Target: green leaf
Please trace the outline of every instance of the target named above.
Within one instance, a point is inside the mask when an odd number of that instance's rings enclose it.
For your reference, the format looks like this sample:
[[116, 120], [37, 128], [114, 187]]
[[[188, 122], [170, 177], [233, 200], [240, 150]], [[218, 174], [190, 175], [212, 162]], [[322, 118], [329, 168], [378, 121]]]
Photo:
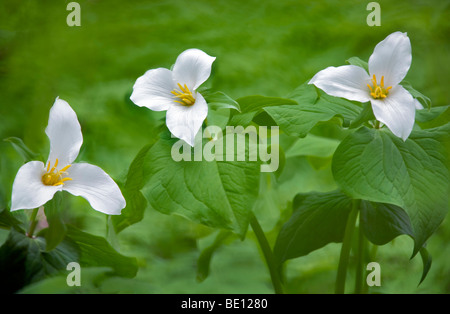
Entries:
[[45, 231], [46, 247], [46, 251], [50, 251], [56, 247], [64, 238], [66, 233], [66, 228], [61, 216], [61, 213], [63, 209], [62, 201], [63, 197], [63, 192], [57, 192], [51, 200], [47, 202], [44, 206], [45, 215], [49, 226]]
[[424, 108], [426, 108], [430, 109], [432, 104], [430, 98], [429, 98], [418, 91], [414, 89], [410, 83], [406, 81], [402, 81], [401, 84], [410, 94], [422, 104]]
[[143, 147], [136, 156], [131, 164], [127, 175], [127, 179], [123, 188], [122, 187], [122, 192], [126, 200], [126, 207], [122, 210], [121, 215], [117, 215], [111, 216], [112, 223], [114, 227], [115, 232], [119, 233], [127, 227], [132, 225], [142, 220], [143, 219], [145, 210], [147, 206], [147, 202], [141, 191], [140, 191], [144, 185], [143, 174], [143, 165], [146, 155], [153, 144], [150, 144]]
[[224, 93], [220, 91], [213, 92], [207, 91], [203, 91], [201, 94], [205, 99], [210, 109], [214, 110], [226, 108], [233, 109], [239, 111], [241, 110], [240, 107], [239, 103]]
[[360, 213], [361, 217], [361, 227], [368, 240], [377, 245], [383, 245], [391, 241], [398, 236], [406, 234], [414, 238], [414, 233], [411, 226], [410, 220], [406, 212], [401, 208], [397, 206], [389, 204], [375, 203], [364, 201], [361, 204], [361, 209]]
[[293, 92], [288, 95], [288, 98], [294, 100], [300, 105], [308, 104], [312, 104], [316, 103], [319, 97], [319, 89], [314, 86], [315, 85], [309, 84], [306, 82], [296, 88]]
[[419, 285], [424, 281], [431, 267], [432, 263], [432, 257], [431, 255], [425, 247], [422, 247], [420, 250], [420, 254], [423, 264], [423, 269], [422, 276], [420, 280]]
[[445, 112], [449, 110], [450, 106], [446, 104], [446, 106], [433, 107], [429, 109], [427, 109], [417, 110], [416, 113], [415, 117], [416, 121], [420, 123], [424, 123], [429, 122], [435, 119], [441, 115]]
[[[21, 221], [20, 217], [17, 217], [15, 213], [5, 208], [0, 210], [0, 228], [3, 228], [8, 229], [11, 227], [13, 227], [17, 229], [21, 229], [21, 231], [24, 231], [23, 226], [23, 221]], [[19, 213], [16, 213], [20, 215], [23, 216], [23, 211]]]
[[197, 264], [197, 281], [201, 282], [205, 280], [209, 275], [211, 259], [216, 250], [221, 247], [225, 240], [232, 234], [228, 231], [221, 230], [216, 237], [213, 243], [202, 251], [198, 259]]
[[450, 123], [442, 127], [420, 131], [413, 131], [410, 136], [405, 142], [395, 136], [387, 129], [376, 130], [363, 127], [352, 133], [342, 141], [334, 154], [332, 168], [334, 177], [344, 192], [354, 198], [396, 205], [404, 209], [409, 216], [414, 233], [415, 245], [413, 255], [415, 255], [440, 224], [448, 211], [449, 186], [448, 155], [447, 149], [449, 140]]
[[248, 126], [252, 121], [255, 116], [262, 112], [264, 108], [275, 106], [291, 105], [295, 105], [297, 104], [294, 100], [282, 98], [275, 97], [271, 97], [256, 95], [254, 96], [248, 96], [237, 99], [241, 109], [241, 112], [233, 115], [230, 120], [230, 125], [235, 126]]
[[[333, 97], [321, 92], [318, 99], [314, 103], [308, 102], [314, 98], [310, 96], [311, 91], [305, 98], [304, 102], [299, 101], [298, 105], [283, 105], [272, 107], [263, 108], [280, 127], [285, 133], [292, 136], [303, 137], [319, 122], [329, 120], [336, 116], [343, 118], [343, 125], [347, 126], [360, 115], [362, 109], [360, 105], [341, 98]], [[315, 87], [311, 86], [310, 90]]]
[[30, 161], [37, 160], [41, 160], [42, 158], [39, 154], [35, 153], [26, 146], [22, 140], [22, 139], [15, 137], [10, 137], [3, 140], [9, 142], [10, 142], [15, 150], [20, 154], [23, 159], [25, 163]]
[[40, 237], [32, 239], [12, 228], [10, 233], [6, 241], [0, 248], [0, 276], [2, 279], [0, 290], [5, 293], [12, 293], [33, 282], [35, 282], [60, 271], [65, 270], [68, 263], [79, 260], [78, 254], [75, 245], [69, 241], [62, 241], [60, 245], [50, 252], [45, 251], [46, 244], [44, 239]]
[[289, 259], [304, 256], [332, 242], [342, 242], [348, 217], [352, 206], [352, 200], [345, 195], [339, 192], [319, 193], [314, 192], [306, 194], [299, 194], [295, 197], [293, 206], [294, 211], [291, 217], [283, 226], [278, 236], [274, 249], [274, 254], [278, 264], [280, 264]]
[[422, 129], [426, 129], [433, 128], [444, 125], [450, 121], [450, 106], [448, 105], [446, 106], [433, 107], [429, 109], [416, 110], [416, 122]]
[[309, 133], [305, 138], [299, 138], [287, 149], [286, 153], [286, 157], [288, 158], [296, 156], [306, 156], [325, 157], [331, 157], [338, 146], [340, 142], [337, 140], [314, 135]]
[[367, 71], [365, 72], [369, 72], [368, 65], [369, 64], [365, 61], [364, 61], [358, 57], [352, 57], [347, 60], [346, 61], [347, 64], [354, 65], [364, 68]]
[[356, 128], [367, 122], [371, 120], [375, 120], [376, 119], [373, 113], [372, 107], [370, 102], [367, 102], [363, 104], [363, 108], [361, 112], [358, 117], [357, 117], [351, 122], [349, 127], [352, 128]]
[[92, 266], [96, 267], [98, 266], [111, 267], [117, 275], [130, 278], [135, 277], [138, 269], [137, 264], [137, 260], [134, 258], [122, 255], [112, 248], [105, 238], [93, 235], [82, 231], [71, 225], [67, 225], [67, 238], [71, 239], [77, 246], [80, 252], [80, 266]]
[[[144, 163], [144, 169], [146, 185], [143, 190], [144, 195], [153, 208], [165, 214], [175, 214], [183, 216], [193, 221], [215, 228], [230, 229], [243, 236], [247, 230], [251, 208], [258, 194], [258, 190], [260, 170], [260, 161], [248, 161], [248, 154], [249, 146], [246, 140], [245, 161], [237, 161], [237, 150], [226, 155], [225, 145], [223, 148], [224, 155], [220, 155], [223, 161], [206, 161], [203, 157], [202, 151], [208, 150], [197, 143], [194, 150], [182, 141], [177, 139], [162, 138], [149, 150]], [[172, 157], [172, 153], [178, 154], [179, 149], [175, 148], [173, 153], [171, 148], [176, 146], [183, 143], [183, 154], [188, 160], [175, 161]], [[230, 136], [235, 138], [235, 143], [245, 135], [226, 135], [227, 143]], [[220, 147], [220, 142], [205, 141], [205, 146], [217, 143]], [[194, 161], [199, 158], [202, 161]]]

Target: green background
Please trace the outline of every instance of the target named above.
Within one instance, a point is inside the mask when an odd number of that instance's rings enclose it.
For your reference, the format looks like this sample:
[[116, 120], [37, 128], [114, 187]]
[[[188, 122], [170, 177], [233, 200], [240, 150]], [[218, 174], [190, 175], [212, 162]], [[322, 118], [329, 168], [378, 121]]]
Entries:
[[[78, 160], [99, 165], [117, 181], [123, 181], [131, 162], [140, 149], [157, 135], [153, 129], [163, 123], [164, 114], [137, 107], [129, 99], [134, 81], [148, 69], [160, 67], [170, 68], [179, 53], [189, 48], [198, 48], [217, 58], [207, 86], [236, 98], [248, 95], [284, 96], [325, 67], [343, 65], [352, 55], [367, 60], [376, 44], [394, 31], [407, 32], [412, 44], [412, 66], [406, 78], [415, 88], [431, 98], [434, 106], [448, 105], [449, 63], [450, 1], [378, 1], [381, 7], [381, 27], [369, 27], [366, 23], [368, 1], [240, 1], [236, 0], [202, 1], [81, 1], [81, 27], [69, 27], [66, 23], [68, 1], [22, 1], [5, 0], [0, 3], [0, 139], [19, 136], [33, 150], [47, 157], [49, 145], [45, 132], [49, 110], [57, 96], [67, 101], [77, 113], [83, 131], [84, 143]], [[88, 270], [82, 292], [237, 293], [271, 293], [269, 277], [252, 235], [244, 241], [234, 241], [222, 247], [213, 258], [210, 277], [200, 284], [195, 281], [197, 260], [200, 250], [213, 239], [205, 236], [210, 230], [179, 217], [163, 215], [149, 208], [143, 221], [124, 230], [115, 241], [121, 253], [138, 258], [140, 269], [135, 279], [107, 278], [97, 285], [93, 283], [103, 269]], [[382, 271], [382, 286], [373, 291], [387, 293], [450, 293], [450, 248], [447, 244], [450, 237], [450, 222], [447, 218], [435, 235], [430, 239], [428, 249], [433, 256], [433, 265], [427, 280], [417, 288], [422, 266], [419, 258], [409, 260], [413, 242], [404, 236], [397, 238], [394, 242], [379, 248], [378, 256]], [[290, 261], [286, 270], [288, 292], [329, 293], [333, 291], [340, 246], [332, 244], [305, 257]], [[0, 203], [9, 203], [13, 179], [23, 161], [8, 143], [0, 141]], [[83, 199], [73, 197], [75, 205], [67, 219], [95, 234], [105, 236], [105, 215], [93, 211]], [[63, 276], [39, 284], [29, 290], [40, 292], [71, 292]], [[7, 232], [0, 229], [0, 243], [6, 238]], [[277, 234], [268, 233], [272, 241]]]

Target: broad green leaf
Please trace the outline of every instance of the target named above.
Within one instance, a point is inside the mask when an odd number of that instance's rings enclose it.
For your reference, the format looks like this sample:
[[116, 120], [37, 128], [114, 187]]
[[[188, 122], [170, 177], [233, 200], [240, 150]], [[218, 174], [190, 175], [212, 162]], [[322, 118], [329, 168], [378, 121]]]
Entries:
[[304, 256], [332, 242], [342, 242], [349, 213], [351, 212], [352, 201], [349, 197], [339, 192], [319, 193], [314, 192], [306, 194], [300, 194], [295, 197], [293, 207], [294, 211], [291, 217], [283, 226], [278, 236], [274, 249], [274, 254], [278, 264], [280, 264], [289, 259]]
[[431, 267], [432, 263], [432, 257], [431, 255], [425, 247], [422, 247], [420, 250], [420, 254], [423, 264], [423, 269], [422, 276], [420, 280], [419, 285], [424, 281]]
[[414, 89], [410, 83], [406, 81], [402, 81], [401, 84], [410, 94], [422, 104], [424, 108], [426, 108], [430, 109], [431, 107], [431, 102], [430, 98], [429, 98], [418, 91]]
[[283, 198], [281, 193], [278, 190], [279, 186], [277, 181], [277, 177], [276, 173], [265, 173], [260, 175], [259, 195], [253, 206], [253, 212], [262, 229], [268, 231], [278, 227], [280, 220], [280, 216], [284, 209], [288, 206], [287, 203], [292, 200], [293, 197], [287, 198]]
[[277, 126], [277, 124], [276, 123], [268, 113], [264, 111], [261, 112], [255, 115], [252, 121], [253, 122], [257, 124], [257, 125], [270, 127], [271, 126]]
[[115, 233], [119, 233], [126, 228], [134, 224], [139, 222], [143, 219], [145, 210], [147, 207], [147, 202], [141, 191], [138, 190], [132, 191], [128, 189], [125, 189], [122, 191], [127, 203], [125, 208], [122, 211], [121, 215], [115, 215], [111, 217]]
[[56, 247], [64, 238], [66, 233], [66, 228], [61, 216], [62, 210], [63, 196], [63, 192], [57, 192], [51, 200], [47, 202], [44, 206], [45, 215], [49, 226], [45, 231], [46, 247], [46, 251], [50, 251]]
[[401, 208], [397, 206], [389, 204], [375, 203], [364, 201], [361, 203], [360, 220], [362, 229], [368, 240], [377, 245], [383, 245], [389, 242], [398, 236], [403, 234], [408, 235], [414, 238], [414, 234], [411, 225], [410, 220], [406, 212]]
[[20, 154], [24, 161], [24, 162], [28, 162], [34, 160], [41, 160], [42, 158], [40, 155], [34, 152], [26, 146], [22, 140], [22, 139], [15, 137], [10, 137], [3, 140], [9, 142], [10, 142], [16, 151]]
[[211, 125], [220, 127], [221, 129], [225, 129], [228, 124], [228, 122], [230, 118], [230, 109], [220, 109], [216, 110], [208, 110], [207, 118], [205, 120], [205, 125], [207, 126]]
[[17, 229], [21, 229], [23, 232], [23, 223], [22, 219], [19, 219], [22, 217], [17, 217], [17, 214], [23, 216], [23, 211], [21, 211], [16, 214], [5, 208], [4, 208], [0, 210], [0, 228], [3, 228], [8, 229], [12, 227], [14, 227]]
[[315, 85], [309, 84], [306, 82], [296, 88], [293, 92], [288, 95], [288, 98], [291, 99], [295, 100], [299, 105], [308, 104], [312, 104], [316, 103], [319, 97], [319, 89], [314, 86]]
[[[143, 164], [146, 184], [143, 190], [144, 195], [154, 209], [166, 214], [175, 214], [183, 216], [195, 222], [216, 228], [230, 229], [243, 236], [247, 230], [250, 212], [258, 193], [260, 169], [260, 161], [249, 161], [248, 156], [249, 144], [245, 140], [245, 161], [237, 161], [237, 155], [238, 151], [234, 145], [235, 150], [226, 155], [225, 143], [223, 149], [224, 154], [220, 155], [223, 161], [205, 161], [203, 152], [208, 151], [207, 145], [217, 144], [220, 148], [220, 141], [205, 141], [204, 147], [197, 143], [195, 149], [190, 147], [182, 141], [177, 139], [161, 138], [149, 151]], [[183, 155], [190, 160], [175, 161], [171, 154], [178, 155], [180, 150], [178, 145], [182, 144]], [[245, 136], [232, 134], [225, 139], [234, 138], [236, 146], [239, 139]]]
[[364, 68], [367, 72], [369, 72], [368, 65], [369, 64], [365, 61], [364, 61], [358, 57], [352, 57], [347, 60], [346, 61], [347, 64], [354, 65]]
[[127, 227], [136, 223], [142, 220], [144, 216], [144, 212], [147, 206], [145, 198], [140, 191], [144, 185], [143, 174], [143, 164], [146, 155], [151, 147], [151, 144], [143, 147], [137, 155], [130, 166], [125, 184], [122, 190], [122, 192], [126, 200], [126, 207], [122, 210], [121, 215], [115, 215], [111, 217], [115, 232], [118, 233]]
[[201, 282], [205, 280], [209, 276], [210, 266], [211, 260], [216, 250], [221, 247], [224, 242], [232, 233], [228, 231], [221, 230], [217, 235], [213, 243], [202, 251], [198, 259], [197, 264], [197, 281]]
[[433, 107], [429, 109], [416, 110], [416, 122], [422, 129], [426, 129], [438, 127], [444, 125], [450, 121], [450, 106], [448, 105], [446, 106]]
[[367, 122], [371, 120], [375, 120], [376, 119], [373, 113], [372, 107], [370, 102], [367, 102], [363, 104], [363, 108], [361, 112], [358, 117], [357, 117], [351, 122], [349, 127], [352, 128], [356, 128]]
[[[319, 98], [313, 103], [307, 101], [303, 102], [298, 101], [298, 105], [283, 105], [264, 108], [264, 109], [280, 127], [285, 133], [292, 136], [303, 137], [319, 122], [329, 120], [336, 116], [343, 118], [343, 125], [347, 126], [360, 115], [362, 108], [361, 106], [347, 100], [330, 96], [320, 91]], [[306, 99], [313, 100], [312, 96]]]
[[295, 156], [306, 156], [325, 157], [331, 157], [338, 146], [340, 142], [335, 139], [331, 139], [311, 134], [309, 134], [303, 138], [299, 138], [287, 149], [286, 153], [286, 157], [289, 158]]
[[208, 104], [208, 107], [213, 110], [215, 110], [225, 108], [233, 109], [239, 111], [240, 111], [240, 107], [238, 102], [234, 100], [230, 97], [224, 93], [219, 91], [213, 92], [207, 91], [201, 92], [202, 95]]
[[333, 157], [333, 174], [340, 187], [349, 195], [354, 198], [396, 205], [404, 209], [409, 216], [414, 233], [415, 245], [413, 255], [415, 255], [440, 224], [448, 211], [449, 186], [448, 155], [446, 149], [449, 139], [450, 123], [442, 127], [420, 131], [413, 131], [410, 136], [405, 142], [395, 136], [387, 129], [374, 130], [363, 127], [352, 133], [344, 139], [337, 149]]
[[417, 109], [415, 118], [417, 122], [422, 123], [430, 122], [431, 121], [435, 119], [441, 115], [445, 112], [449, 110], [450, 106], [446, 104], [446, 106], [433, 107], [429, 109], [426, 109], [418, 110]]
[[11, 227], [11, 231], [7, 240], [0, 248], [0, 276], [2, 279], [0, 288], [1, 292], [12, 293], [33, 282], [35, 282], [60, 271], [65, 270], [68, 263], [78, 260], [79, 256], [75, 245], [70, 241], [62, 241], [56, 248], [50, 252], [45, 251], [46, 244], [44, 239], [40, 237], [32, 239]]
[[282, 98], [274, 97], [270, 97], [264, 96], [257, 95], [253, 96], [248, 96], [237, 99], [241, 109], [240, 113], [234, 113], [230, 120], [230, 125], [235, 126], [248, 126], [256, 115], [262, 112], [264, 108], [268, 107], [288, 105], [295, 105], [297, 104], [294, 100]]
[[80, 266], [111, 267], [114, 271], [114, 273], [120, 276], [132, 278], [136, 275], [138, 269], [137, 264], [137, 260], [134, 258], [122, 255], [112, 248], [105, 238], [93, 235], [82, 231], [73, 226], [68, 225], [66, 237], [74, 242], [79, 250], [80, 254]]

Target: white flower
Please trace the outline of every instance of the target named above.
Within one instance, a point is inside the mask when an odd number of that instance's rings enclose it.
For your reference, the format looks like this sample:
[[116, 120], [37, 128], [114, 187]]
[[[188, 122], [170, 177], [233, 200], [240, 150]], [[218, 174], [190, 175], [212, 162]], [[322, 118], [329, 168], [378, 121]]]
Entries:
[[202, 95], [197, 91], [198, 87], [209, 78], [211, 71], [212, 63], [216, 59], [197, 49], [188, 49], [179, 55], [172, 70], [161, 68], [148, 70], [145, 74], [137, 79], [133, 87], [133, 92], [130, 98], [137, 106], [143, 106], [155, 111], [167, 111], [166, 116], [166, 123], [169, 130], [174, 136], [183, 140], [194, 147], [194, 139], [208, 113], [208, 107], [206, 102]]
[[330, 95], [360, 102], [371, 102], [373, 112], [377, 120], [383, 123], [397, 136], [406, 140], [413, 128], [415, 117], [415, 109], [423, 109], [420, 103], [404, 88], [399, 84], [406, 75], [410, 67], [412, 59], [410, 41], [406, 33], [394, 32], [388, 36], [376, 46], [368, 61], [369, 75], [363, 68], [353, 65], [348, 65], [337, 67], [329, 67], [317, 73], [309, 83], [315, 85]]
[[40, 161], [30, 161], [20, 168], [14, 180], [12, 192], [11, 211], [22, 209], [31, 209], [39, 207], [51, 200], [56, 192], [64, 190], [76, 196], [81, 196], [86, 199], [95, 210], [112, 215], [120, 214], [126, 203], [124, 198], [119, 188], [112, 178], [99, 167], [86, 163], [72, 163], [78, 155], [83, 140], [80, 126], [76, 114], [66, 101], [56, 98], [55, 102], [50, 111], [49, 120], [46, 133], [50, 141], [50, 153], [46, 165]]

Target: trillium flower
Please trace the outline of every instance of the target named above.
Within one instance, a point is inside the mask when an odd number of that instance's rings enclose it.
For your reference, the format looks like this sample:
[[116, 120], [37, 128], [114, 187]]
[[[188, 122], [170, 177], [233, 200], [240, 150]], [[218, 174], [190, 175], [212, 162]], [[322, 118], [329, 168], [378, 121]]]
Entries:
[[197, 49], [188, 49], [179, 55], [172, 69], [159, 68], [149, 70], [142, 76], [137, 79], [133, 87], [133, 92], [130, 98], [135, 104], [141, 107], [146, 107], [155, 111], [167, 111], [166, 116], [166, 124], [172, 135], [187, 142], [189, 145], [194, 146], [194, 139], [208, 113], [208, 107], [204, 98], [197, 90], [201, 84], [209, 78], [211, 71], [212, 63], [216, 59]]
[[112, 215], [120, 214], [126, 203], [124, 198], [119, 188], [112, 178], [99, 167], [86, 163], [72, 163], [78, 155], [83, 140], [80, 126], [76, 114], [67, 102], [61, 99], [57, 98], [50, 112], [48, 125], [46, 129], [46, 133], [50, 141], [50, 153], [46, 164], [40, 161], [31, 161], [23, 165], [19, 170], [14, 180], [12, 192], [11, 210], [38, 208], [51, 200], [56, 192], [64, 190], [76, 196], [81, 196], [86, 199], [95, 210]]
[[360, 102], [370, 101], [376, 119], [386, 125], [396, 136], [406, 140], [412, 130], [415, 119], [415, 109], [423, 109], [422, 105], [404, 88], [399, 84], [405, 77], [410, 67], [412, 59], [410, 41], [406, 33], [394, 32], [388, 36], [376, 46], [368, 61], [369, 75], [363, 68], [353, 65], [348, 65], [337, 67], [329, 67], [317, 73], [308, 84], [313, 84], [330, 95]]

